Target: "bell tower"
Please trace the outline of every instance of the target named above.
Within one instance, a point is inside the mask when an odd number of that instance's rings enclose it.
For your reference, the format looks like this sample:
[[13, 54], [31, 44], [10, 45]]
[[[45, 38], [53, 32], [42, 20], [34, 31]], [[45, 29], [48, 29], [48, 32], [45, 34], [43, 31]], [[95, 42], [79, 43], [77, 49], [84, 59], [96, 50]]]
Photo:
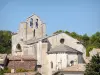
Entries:
[[44, 23], [43, 23], [39, 17], [33, 14], [32, 16], [28, 17], [26, 21], [27, 25], [27, 39], [35, 38], [38, 39], [36, 38], [41, 38], [46, 35], [46, 27]]

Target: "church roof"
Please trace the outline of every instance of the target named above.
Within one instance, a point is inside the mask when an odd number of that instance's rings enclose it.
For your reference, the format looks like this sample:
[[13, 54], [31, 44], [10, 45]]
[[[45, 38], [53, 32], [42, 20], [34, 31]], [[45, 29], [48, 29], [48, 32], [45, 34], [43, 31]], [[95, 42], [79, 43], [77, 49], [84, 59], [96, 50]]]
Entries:
[[81, 54], [83, 53], [75, 49], [73, 49], [73, 48], [63, 44], [60, 45], [50, 49], [50, 51], [46, 52], [50, 54], [51, 53], [81, 53]]
[[38, 39], [34, 38], [33, 38], [24, 42], [26, 44], [33, 44], [44, 39], [46, 39], [50, 37], [58, 35], [64, 33], [62, 32], [63, 33], [54, 34], [50, 36], [45, 36], [41, 38], [36, 38]]

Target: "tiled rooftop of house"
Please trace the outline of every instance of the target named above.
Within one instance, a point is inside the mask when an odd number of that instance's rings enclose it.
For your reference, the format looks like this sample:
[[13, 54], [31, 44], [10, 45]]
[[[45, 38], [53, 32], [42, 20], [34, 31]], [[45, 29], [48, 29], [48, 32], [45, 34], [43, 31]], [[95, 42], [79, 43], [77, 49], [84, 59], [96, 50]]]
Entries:
[[100, 53], [100, 48], [94, 48], [92, 49]]
[[85, 71], [85, 64], [78, 64], [70, 67], [68, 67], [66, 68], [61, 70], [61, 71], [70, 72], [78, 72], [76, 71], [80, 72], [78, 71], [83, 72]]

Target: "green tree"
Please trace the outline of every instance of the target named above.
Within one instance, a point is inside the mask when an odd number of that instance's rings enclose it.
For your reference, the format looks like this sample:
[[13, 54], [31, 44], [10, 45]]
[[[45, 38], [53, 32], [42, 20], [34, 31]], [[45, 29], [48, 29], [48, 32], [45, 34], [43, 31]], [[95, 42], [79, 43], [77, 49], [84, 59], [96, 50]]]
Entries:
[[69, 33], [66, 29], [65, 33], [69, 35], [70, 35], [70, 31]]
[[4, 72], [1, 68], [0, 71], [0, 75], [4, 75]]
[[77, 32], [74, 32], [70, 33], [70, 35], [71, 36], [76, 39], [80, 41], [82, 41], [82, 36], [76, 33]]
[[100, 57], [98, 53], [97, 55], [93, 56], [90, 62], [90, 64], [89, 62], [86, 66], [85, 75], [100, 75]]
[[96, 33], [92, 35], [90, 40], [91, 44], [97, 47], [98, 48], [100, 48], [100, 32], [96, 32]]
[[58, 34], [64, 32], [63, 30], [59, 30], [53, 33], [54, 34]]
[[89, 45], [89, 41], [90, 39], [88, 35], [86, 34], [85, 33], [82, 37], [82, 39], [84, 43], [83, 45], [86, 47]]
[[11, 32], [9, 31], [0, 31], [0, 53], [7, 53], [7, 54], [11, 53]]

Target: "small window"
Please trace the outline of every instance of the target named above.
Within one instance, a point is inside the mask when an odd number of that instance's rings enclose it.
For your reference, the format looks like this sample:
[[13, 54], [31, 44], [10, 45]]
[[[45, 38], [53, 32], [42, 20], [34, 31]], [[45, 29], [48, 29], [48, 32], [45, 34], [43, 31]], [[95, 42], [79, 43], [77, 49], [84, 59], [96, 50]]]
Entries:
[[35, 28], [33, 34], [34, 36], [35, 38]]
[[38, 19], [36, 19], [36, 26], [38, 29]]
[[51, 62], [51, 68], [53, 68], [53, 62]]
[[43, 43], [47, 43], [48, 42], [47, 39], [43, 39], [42, 42]]
[[70, 61], [71, 66], [75, 65], [74, 64], [74, 61], [72, 61], [74, 60]]
[[30, 26], [33, 27], [33, 19], [31, 17], [30, 22]]
[[64, 39], [62, 39], [64, 38], [60, 39], [60, 43], [63, 44], [64, 43]]
[[17, 44], [16, 48], [20, 51], [22, 51], [21, 46], [20, 44]]

